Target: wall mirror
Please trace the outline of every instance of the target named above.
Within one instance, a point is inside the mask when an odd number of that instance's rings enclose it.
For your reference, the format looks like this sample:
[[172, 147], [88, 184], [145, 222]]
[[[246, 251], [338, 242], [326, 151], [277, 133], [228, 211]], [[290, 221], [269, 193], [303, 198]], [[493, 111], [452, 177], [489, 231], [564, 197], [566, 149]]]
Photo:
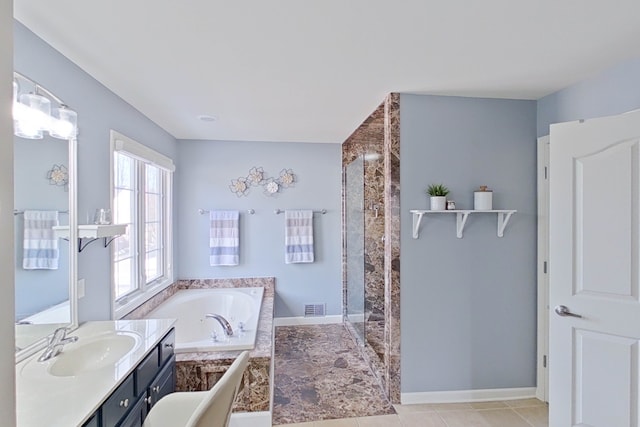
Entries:
[[77, 327], [76, 281], [77, 243], [76, 192], [76, 140], [77, 126], [76, 113], [49, 91], [22, 74], [14, 73], [14, 99], [13, 106], [14, 128], [14, 248], [15, 286], [16, 360], [20, 360], [37, 350], [55, 329], [62, 326]]

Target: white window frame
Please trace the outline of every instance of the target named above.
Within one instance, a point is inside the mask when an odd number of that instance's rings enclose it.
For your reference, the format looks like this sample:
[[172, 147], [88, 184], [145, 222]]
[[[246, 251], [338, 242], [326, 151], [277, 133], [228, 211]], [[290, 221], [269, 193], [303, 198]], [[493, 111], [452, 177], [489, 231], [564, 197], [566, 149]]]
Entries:
[[[162, 290], [166, 288], [174, 282], [173, 267], [173, 235], [172, 231], [173, 217], [173, 173], [175, 169], [172, 159], [111, 129], [110, 136], [110, 200], [112, 212], [114, 208], [115, 181], [114, 172], [114, 153], [120, 152], [141, 162], [154, 165], [167, 172], [163, 185], [165, 189], [163, 227], [163, 242], [164, 272], [162, 277], [148, 284], [144, 283], [144, 271], [138, 261], [137, 268], [138, 272], [136, 279], [138, 289], [118, 300], [115, 297], [115, 245], [112, 245], [111, 254], [111, 294], [112, 318], [118, 320]], [[144, 239], [144, 227], [139, 227], [138, 239]], [[139, 224], [144, 222], [139, 214], [135, 219]], [[138, 259], [145, 254], [138, 251]], [[143, 196], [138, 196], [138, 200]]]

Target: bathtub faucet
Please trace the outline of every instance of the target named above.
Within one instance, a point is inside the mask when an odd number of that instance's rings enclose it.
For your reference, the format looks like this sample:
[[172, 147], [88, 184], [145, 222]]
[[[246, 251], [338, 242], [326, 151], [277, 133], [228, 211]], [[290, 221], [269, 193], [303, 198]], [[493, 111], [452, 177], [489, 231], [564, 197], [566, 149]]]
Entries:
[[205, 318], [210, 318], [214, 319], [218, 321], [222, 327], [226, 336], [233, 336], [234, 334], [233, 330], [229, 322], [222, 316], [218, 314], [210, 313], [209, 313], [205, 315]]

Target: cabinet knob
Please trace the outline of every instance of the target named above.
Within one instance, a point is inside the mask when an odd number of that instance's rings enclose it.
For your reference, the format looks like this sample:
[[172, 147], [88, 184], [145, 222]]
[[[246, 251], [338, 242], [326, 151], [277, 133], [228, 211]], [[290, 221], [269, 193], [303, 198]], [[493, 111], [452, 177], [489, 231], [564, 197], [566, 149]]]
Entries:
[[152, 391], [156, 393], [158, 393], [160, 390], [160, 386], [154, 386], [153, 388], [152, 386]]
[[127, 408], [129, 405], [129, 399], [127, 398], [125, 399], [120, 401], [119, 406], [125, 408]]
[[167, 348], [171, 348], [172, 349], [174, 348], [174, 344], [172, 343], [166, 343], [163, 345]]
[[150, 397], [145, 398], [145, 402], [150, 405], [152, 404], [153, 400], [152, 396], [148, 396]]

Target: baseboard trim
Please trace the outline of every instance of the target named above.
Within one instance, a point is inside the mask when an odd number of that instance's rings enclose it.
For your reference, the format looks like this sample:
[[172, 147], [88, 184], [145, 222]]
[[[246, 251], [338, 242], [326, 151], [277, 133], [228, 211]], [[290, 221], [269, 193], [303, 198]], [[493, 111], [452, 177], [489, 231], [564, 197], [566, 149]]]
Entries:
[[307, 317], [300, 316], [298, 317], [274, 317], [274, 326], [292, 326], [305, 325], [328, 324], [333, 324], [342, 323], [342, 315], [327, 315], [329, 316]]
[[270, 411], [261, 411], [259, 412], [246, 412], [232, 413], [230, 418], [229, 427], [272, 427], [272, 419]]
[[530, 398], [536, 397], [536, 387], [527, 387], [525, 388], [482, 389], [480, 390], [468, 390], [429, 392], [401, 393], [401, 404], [440, 403], [467, 402], [478, 402], [500, 400], [510, 400]]

